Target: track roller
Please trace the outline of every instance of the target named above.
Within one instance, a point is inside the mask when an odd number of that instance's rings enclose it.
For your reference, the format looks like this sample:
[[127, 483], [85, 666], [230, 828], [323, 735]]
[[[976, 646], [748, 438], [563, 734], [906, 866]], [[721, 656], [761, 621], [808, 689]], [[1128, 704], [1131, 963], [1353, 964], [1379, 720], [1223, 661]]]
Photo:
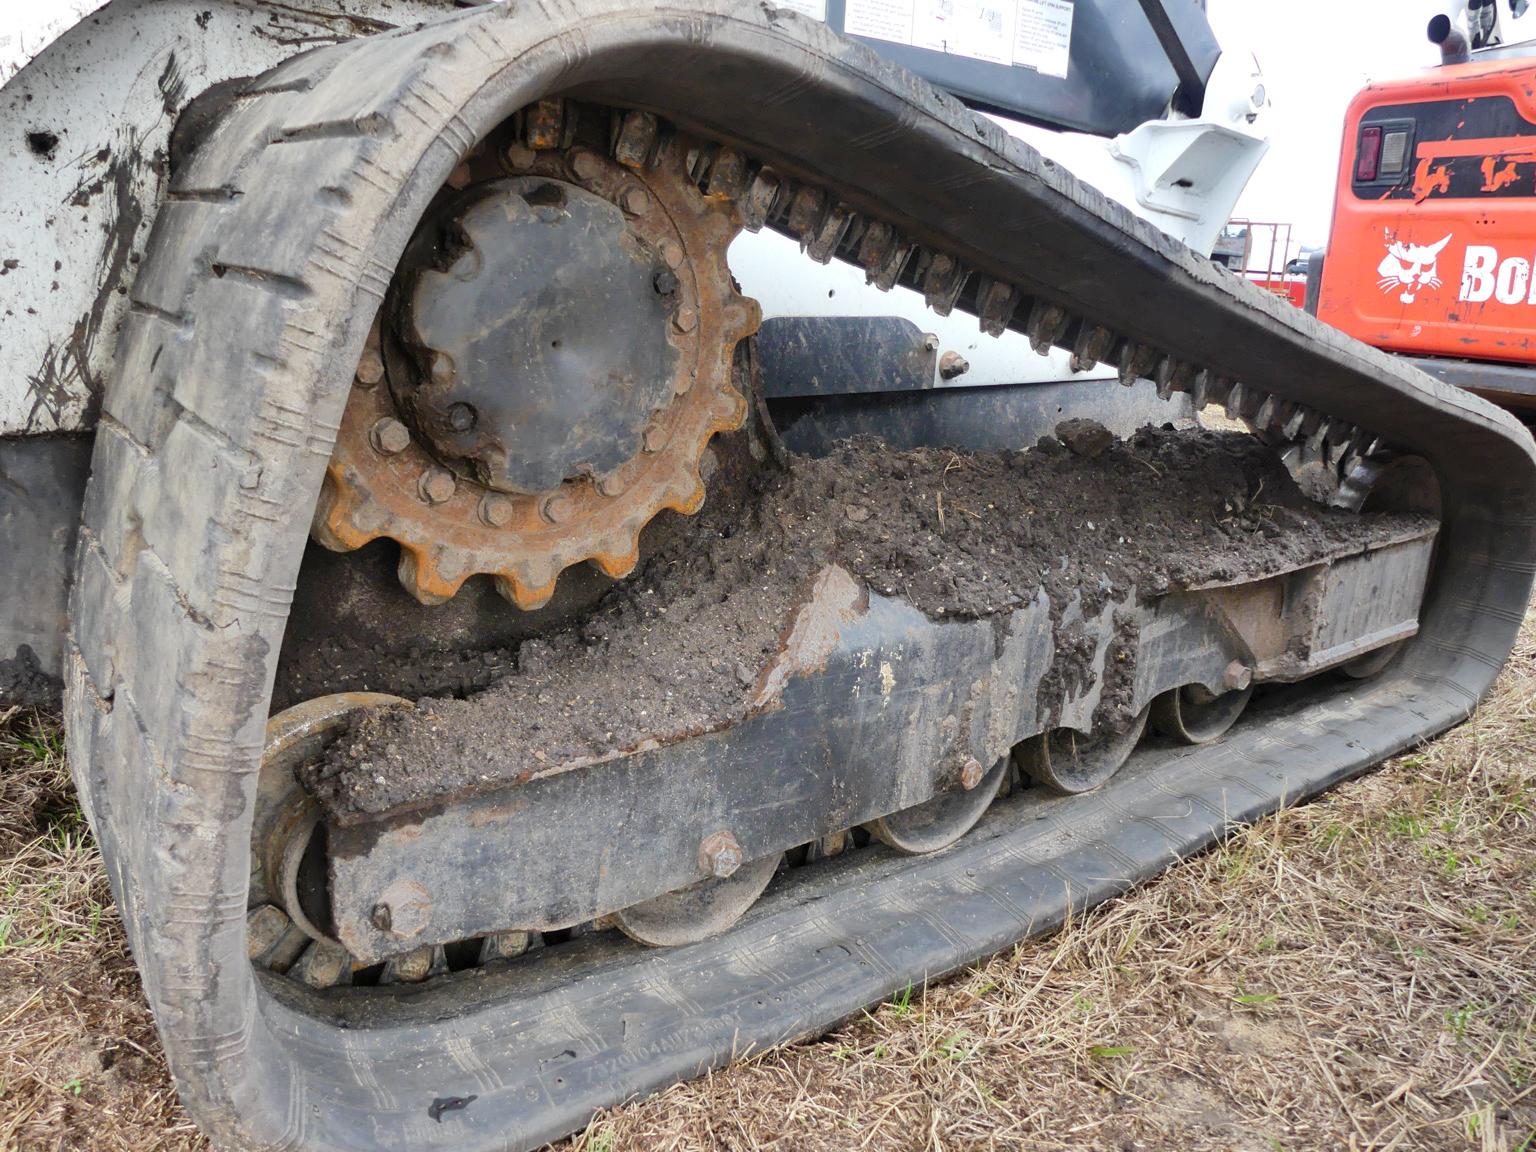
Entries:
[[774, 855], [740, 865], [724, 876], [711, 876], [695, 884], [627, 908], [611, 916], [614, 925], [638, 943], [654, 947], [671, 947], [698, 941], [725, 931], [759, 898], [778, 868], [781, 857]]
[[1156, 731], [1191, 745], [1210, 742], [1225, 734], [1245, 709], [1252, 695], [1252, 686], [1213, 695], [1201, 685], [1192, 684], [1168, 691], [1157, 697], [1151, 705], [1151, 723]]
[[970, 787], [941, 794], [927, 801], [870, 822], [865, 826], [872, 836], [893, 849], [909, 855], [919, 855], [937, 851], [956, 842], [977, 823], [1000, 791], [1007, 775], [1008, 761], [1004, 756], [983, 774], [975, 761], [968, 762], [969, 774], [962, 770], [962, 785], [970, 781]]
[[1063, 794], [1074, 794], [1089, 791], [1102, 785], [1115, 775], [1124, 764], [1143, 735], [1150, 708], [1142, 710], [1124, 729], [1092, 735], [1068, 728], [1058, 728], [1025, 741], [1015, 749], [1014, 756], [1022, 772], [1034, 781]]

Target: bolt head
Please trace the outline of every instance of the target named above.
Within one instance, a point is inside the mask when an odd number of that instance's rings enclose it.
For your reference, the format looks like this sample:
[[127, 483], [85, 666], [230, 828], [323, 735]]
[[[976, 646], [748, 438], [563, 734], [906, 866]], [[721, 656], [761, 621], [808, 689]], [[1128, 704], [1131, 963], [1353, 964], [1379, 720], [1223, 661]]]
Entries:
[[377, 349], [369, 348], [362, 353], [355, 375], [359, 383], [368, 386], [378, 385], [384, 374], [384, 365], [380, 354]]
[[626, 213], [637, 216], [645, 213], [650, 208], [650, 197], [644, 188], [637, 187], [631, 187], [624, 192], [621, 198], [621, 206]]
[[397, 879], [387, 886], [371, 910], [370, 922], [376, 930], [403, 939], [419, 935], [431, 921], [433, 904], [430, 892], [424, 885], [411, 880]]
[[725, 879], [734, 874], [744, 862], [744, 854], [739, 844], [729, 831], [717, 831], [706, 836], [700, 844], [698, 859], [701, 869], [707, 874], [717, 879]]
[[556, 492], [544, 498], [541, 502], [539, 508], [541, 517], [551, 524], [559, 524], [567, 520], [574, 511], [574, 498], [566, 492]]
[[612, 498], [621, 495], [628, 486], [617, 471], [606, 474], [599, 478], [596, 483], [597, 490], [604, 496]]
[[519, 141], [513, 141], [505, 150], [504, 157], [509, 167], [515, 170], [525, 170], [532, 166], [536, 158], [536, 152]]
[[962, 767], [961, 774], [961, 783], [963, 788], [968, 791], [977, 787], [981, 782], [985, 774], [984, 766], [976, 758], [968, 758]]
[[658, 246], [658, 250], [668, 267], [675, 270], [681, 266], [685, 254], [680, 244], [674, 240], [669, 238], [661, 241]]
[[452, 473], [445, 469], [434, 467], [423, 472], [418, 482], [418, 493], [425, 502], [435, 505], [444, 503], [452, 497], [456, 489], [456, 480]]
[[478, 413], [472, 405], [460, 401], [449, 406], [446, 414], [449, 425], [455, 433], [464, 433], [473, 429], [478, 421]]
[[677, 309], [673, 318], [674, 327], [681, 333], [691, 332], [696, 326], [698, 322], [698, 314], [695, 308], [686, 305]]
[[376, 451], [385, 455], [393, 455], [403, 451], [410, 445], [410, 434], [404, 423], [393, 417], [383, 417], [374, 423], [369, 432], [370, 442]]
[[596, 154], [589, 151], [578, 151], [571, 159], [571, 169], [579, 179], [589, 181], [594, 179], [601, 173], [603, 166]]
[[503, 528], [510, 522], [513, 512], [513, 503], [505, 497], [495, 494], [488, 494], [480, 500], [479, 515], [483, 523], [494, 528]]
[[1251, 670], [1239, 660], [1233, 660], [1225, 669], [1223, 675], [1223, 686], [1230, 691], [1239, 691], [1247, 688], [1251, 682], [1252, 676]]

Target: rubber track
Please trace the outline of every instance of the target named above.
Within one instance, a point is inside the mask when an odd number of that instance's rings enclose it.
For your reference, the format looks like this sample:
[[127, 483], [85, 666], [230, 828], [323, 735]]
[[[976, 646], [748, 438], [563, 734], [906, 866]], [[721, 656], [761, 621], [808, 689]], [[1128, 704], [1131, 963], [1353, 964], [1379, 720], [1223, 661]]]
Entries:
[[[69, 752], [182, 1097], [197, 1120], [223, 1147], [276, 1149], [523, 1148], [581, 1125], [593, 1110], [787, 1038], [814, 1032], [909, 983], [959, 966], [1151, 874], [1238, 822], [1304, 797], [1466, 716], [1504, 662], [1527, 603], [1533, 571], [1536, 462], [1530, 437], [1502, 412], [1352, 341], [1211, 266], [908, 73], [817, 24], [761, 4], [736, 8], [516, 1], [320, 50], [277, 67], [235, 104], [181, 174], [160, 213], [124, 331], [96, 445], [73, 598], [67, 699]], [[450, 979], [341, 1023], [323, 1000], [307, 1007], [258, 982], [243, 951], [249, 821], [276, 658], [316, 495], [366, 330], [414, 224], [465, 150], [513, 111], [553, 91], [646, 106], [808, 174], [1006, 282], [1050, 286], [1061, 303], [1171, 354], [1364, 426], [1433, 462], [1443, 486], [1442, 558], [1417, 642], [1382, 681], [1343, 697], [1315, 700], [1205, 751], [1148, 761], [1104, 792], [1051, 806], [1044, 819], [1010, 823], [1006, 806], [955, 851], [915, 862], [873, 855], [851, 875], [811, 870], [726, 936], [673, 953], [626, 953], [556, 987], [509, 989], [493, 974]], [[433, 1113], [433, 1100], [473, 1097], [468, 1106]]]

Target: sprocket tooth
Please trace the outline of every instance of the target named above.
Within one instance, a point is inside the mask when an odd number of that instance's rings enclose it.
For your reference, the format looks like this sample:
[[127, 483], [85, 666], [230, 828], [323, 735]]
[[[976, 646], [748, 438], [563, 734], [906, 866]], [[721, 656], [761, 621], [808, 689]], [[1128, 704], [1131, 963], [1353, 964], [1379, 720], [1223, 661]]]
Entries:
[[748, 408], [745, 397], [733, 387], [721, 391], [715, 400], [714, 411], [714, 418], [711, 423], [711, 433], [737, 431], [745, 424]]
[[604, 549], [589, 557], [590, 562], [604, 574], [614, 579], [621, 579], [631, 573], [637, 565], [639, 560], [638, 536], [631, 536], [616, 543], [612, 541], [605, 542]]
[[553, 596], [557, 582], [556, 578], [551, 578], [543, 585], [531, 586], [514, 575], [499, 574], [494, 577], [493, 584], [497, 592], [505, 599], [521, 610], [532, 611], [546, 606]]
[[456, 592], [463, 580], [451, 583], [442, 579], [429, 555], [425, 555], [416, 548], [402, 544], [397, 572], [401, 585], [419, 602], [427, 606], [436, 606], [447, 602]]
[[724, 306], [724, 328], [723, 341], [730, 346], [754, 334], [760, 329], [763, 317], [760, 303], [754, 298], [737, 294], [731, 301]]
[[330, 551], [341, 553], [353, 551], [377, 538], [378, 533], [365, 530], [355, 522], [356, 502], [349, 489], [328, 470], [322, 483], [322, 488], [311, 523], [310, 536]]

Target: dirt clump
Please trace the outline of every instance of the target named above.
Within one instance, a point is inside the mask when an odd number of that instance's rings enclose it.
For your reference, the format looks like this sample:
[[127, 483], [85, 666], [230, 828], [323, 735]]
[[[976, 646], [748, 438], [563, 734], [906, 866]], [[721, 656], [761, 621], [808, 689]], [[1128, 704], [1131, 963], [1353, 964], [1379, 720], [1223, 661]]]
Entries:
[[1085, 418], [1074, 418], [1058, 423], [1055, 428], [1055, 438], [1072, 453], [1092, 459], [1102, 455], [1115, 441], [1115, 435], [1098, 421]]
[[1186, 586], [1269, 575], [1405, 527], [1409, 518], [1326, 510], [1306, 501], [1271, 450], [1244, 434], [1149, 428], [1090, 457], [1067, 451], [892, 451], [875, 440], [849, 441], [824, 458], [793, 457], [786, 468], [760, 468], [741, 490], [710, 502], [630, 579], [616, 586], [585, 620], [519, 646], [516, 672], [472, 699], [424, 699], [414, 708], [370, 713], [305, 773], [305, 783], [335, 820], [363, 818], [581, 761], [720, 728], [741, 720], [752, 709], [751, 686], [778, 650], [781, 635], [822, 567], [838, 563], [879, 595], [900, 598], [935, 620], [991, 618], [1034, 600], [1042, 587], [1057, 610], [1076, 598], [1088, 616], [1134, 592], [1145, 598]]

